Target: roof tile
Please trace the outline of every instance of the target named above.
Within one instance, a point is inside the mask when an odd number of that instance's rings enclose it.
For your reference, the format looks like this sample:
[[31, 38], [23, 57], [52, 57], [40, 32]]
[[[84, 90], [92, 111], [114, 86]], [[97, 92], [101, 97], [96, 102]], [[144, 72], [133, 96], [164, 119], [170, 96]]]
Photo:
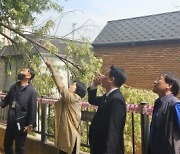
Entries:
[[161, 14], [145, 16], [141, 17], [131, 18], [119, 20], [109, 21], [108, 22], [103, 29], [96, 38], [93, 43], [94, 46], [99, 45], [108, 45], [118, 44], [120, 45], [125, 43], [129, 43], [133, 44], [137, 42], [149, 42], [153, 40], [153, 41], [174, 40], [180, 39], [180, 11], [175, 11], [177, 12], [170, 12]]

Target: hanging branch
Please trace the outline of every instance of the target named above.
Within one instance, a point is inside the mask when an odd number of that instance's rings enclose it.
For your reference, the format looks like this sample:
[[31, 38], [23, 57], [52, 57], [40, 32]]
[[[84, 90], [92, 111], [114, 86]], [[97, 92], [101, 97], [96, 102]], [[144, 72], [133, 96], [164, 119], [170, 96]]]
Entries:
[[[12, 44], [14, 44], [21, 54], [22, 53], [23, 53], [19, 47], [18, 43], [5, 34], [1, 32], [0, 33], [2, 35], [9, 40], [10, 40]], [[30, 61], [31, 59], [26, 55], [28, 54], [25, 54], [27, 59]], [[40, 71], [39, 67], [35, 64], [37, 63], [34, 63], [39, 71], [40, 73]], [[42, 56], [43, 55], [40, 55], [42, 58], [44, 60]]]
[[[0, 31], [0, 34], [6, 38], [11, 41], [11, 43], [15, 45], [17, 48], [18, 49], [19, 49], [18, 44], [18, 43], [5, 34]], [[20, 50], [19, 51], [22, 53]]]
[[12, 42], [12, 43], [17, 44], [17, 42], [16, 42], [8, 36], [0, 31], [0, 34]]
[[[26, 35], [22, 33], [16, 29], [13, 28], [3, 23], [0, 23], [0, 26], [2, 26], [14, 32], [27, 40], [33, 44], [38, 46], [47, 51], [50, 53], [52, 52], [39, 43], [30, 38]], [[79, 71], [82, 73], [84, 72], [79, 68], [79, 66], [68, 60], [60, 56], [59, 54], [55, 53], [56, 56], [61, 60], [66, 61], [66, 62], [71, 64], [73, 66]]]
[[[46, 61], [42, 55], [41, 55], [39, 50], [38, 49], [36, 45], [33, 45], [40, 56], [44, 62], [45, 64], [46, 62]], [[59, 55], [57, 53], [57, 57], [62, 59], [61, 60], [68, 68], [68, 65], [66, 61], [65, 62], [64, 58], [60, 57], [58, 57]], [[77, 78], [76, 74], [75, 73], [72, 69], [69, 68], [72, 73], [73, 73], [76, 78]], [[69, 61], [69, 63], [70, 63], [70, 62]]]
[[74, 75], [76, 79], [78, 79], [77, 76], [74, 71], [70, 68], [66, 62], [62, 59], [62, 60], [66, 66]]

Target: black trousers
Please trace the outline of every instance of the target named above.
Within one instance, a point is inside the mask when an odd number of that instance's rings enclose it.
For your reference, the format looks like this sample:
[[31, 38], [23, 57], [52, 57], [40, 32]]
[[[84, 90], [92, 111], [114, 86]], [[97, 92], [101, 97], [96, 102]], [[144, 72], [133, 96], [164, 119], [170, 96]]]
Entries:
[[25, 141], [27, 137], [27, 133], [24, 133], [22, 129], [22, 131], [18, 131], [17, 128], [17, 127], [16, 123], [12, 123], [14, 124], [7, 124], [7, 127], [5, 132], [4, 145], [5, 154], [14, 154], [13, 149], [13, 143], [15, 140], [15, 153], [18, 154], [25, 154]]

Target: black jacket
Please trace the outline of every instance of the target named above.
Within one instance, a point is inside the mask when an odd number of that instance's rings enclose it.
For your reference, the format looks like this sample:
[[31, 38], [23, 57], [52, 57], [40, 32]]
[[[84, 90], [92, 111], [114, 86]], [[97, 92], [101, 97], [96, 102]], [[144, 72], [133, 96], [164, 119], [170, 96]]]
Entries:
[[104, 98], [107, 96], [96, 97], [96, 94], [97, 90], [92, 90], [88, 89], [88, 100], [90, 104], [97, 105], [98, 107], [97, 113], [95, 115], [90, 126], [89, 137], [91, 154], [123, 154], [124, 152], [124, 145], [123, 134], [126, 116], [126, 107], [124, 99], [122, 95], [119, 91], [119, 89], [116, 90], [109, 94], [108, 98]]
[[151, 125], [149, 142], [148, 149], [148, 154], [180, 154], [180, 131], [178, 127], [178, 123], [177, 118], [175, 111], [175, 104], [179, 102], [179, 101], [175, 96], [171, 95], [166, 99], [165, 103], [160, 101], [162, 100], [158, 99], [156, 101], [154, 107], [153, 115]]
[[[31, 85], [26, 85], [28, 86], [22, 87], [20, 85], [18, 81], [16, 84], [12, 85], [9, 91], [2, 102], [1, 102], [0, 106], [3, 108], [9, 105], [8, 119], [7, 123], [11, 122], [11, 123], [19, 121], [23, 126], [31, 125], [35, 126], [36, 125], [36, 121], [37, 103], [37, 97], [36, 93], [34, 89]], [[15, 99], [16, 103], [14, 110], [12, 107], [12, 104]]]

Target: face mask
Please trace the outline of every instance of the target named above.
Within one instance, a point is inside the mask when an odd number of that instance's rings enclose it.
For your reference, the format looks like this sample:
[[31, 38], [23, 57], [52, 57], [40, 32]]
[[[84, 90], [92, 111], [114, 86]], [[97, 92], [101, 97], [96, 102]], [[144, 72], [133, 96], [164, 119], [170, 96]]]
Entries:
[[21, 73], [19, 73], [18, 76], [18, 80], [23, 80], [25, 77], [25, 75]]

